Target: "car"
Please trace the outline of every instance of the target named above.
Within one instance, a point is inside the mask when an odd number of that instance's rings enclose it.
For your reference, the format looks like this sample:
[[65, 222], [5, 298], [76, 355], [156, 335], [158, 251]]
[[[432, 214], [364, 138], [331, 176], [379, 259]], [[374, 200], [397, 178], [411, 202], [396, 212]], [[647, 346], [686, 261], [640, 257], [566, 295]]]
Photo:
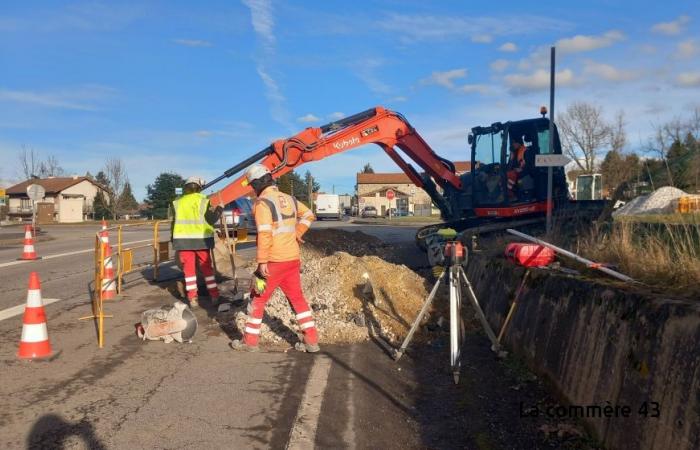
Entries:
[[[222, 214], [231, 235], [233, 234], [234, 229], [247, 229], [248, 233], [256, 233], [256, 226], [253, 214], [253, 203], [248, 197], [242, 197], [230, 203], [225, 206]], [[221, 222], [217, 222], [216, 228], [221, 228]]]
[[361, 213], [361, 217], [364, 218], [374, 217], [374, 218], [378, 217], [377, 209], [373, 206], [366, 206], [368, 207], [364, 207]]

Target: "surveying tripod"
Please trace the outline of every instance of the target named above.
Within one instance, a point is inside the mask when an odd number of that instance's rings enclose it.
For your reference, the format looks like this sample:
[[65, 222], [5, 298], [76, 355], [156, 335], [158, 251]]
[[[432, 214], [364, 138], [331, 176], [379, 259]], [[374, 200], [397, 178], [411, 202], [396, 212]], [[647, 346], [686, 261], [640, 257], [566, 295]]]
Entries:
[[448, 277], [449, 281], [450, 319], [450, 365], [455, 384], [459, 382], [461, 359], [460, 347], [465, 334], [464, 325], [460, 312], [461, 312], [462, 295], [465, 287], [467, 292], [467, 297], [471, 302], [484, 329], [492, 344], [491, 349], [498, 354], [500, 347], [497, 338], [487, 321], [474, 292], [471, 284], [463, 268], [466, 264], [468, 259], [468, 250], [460, 241], [447, 241], [444, 246], [443, 257], [443, 269], [401, 346], [394, 354], [394, 358], [397, 362], [406, 350], [413, 336], [431, 305], [441, 283]]

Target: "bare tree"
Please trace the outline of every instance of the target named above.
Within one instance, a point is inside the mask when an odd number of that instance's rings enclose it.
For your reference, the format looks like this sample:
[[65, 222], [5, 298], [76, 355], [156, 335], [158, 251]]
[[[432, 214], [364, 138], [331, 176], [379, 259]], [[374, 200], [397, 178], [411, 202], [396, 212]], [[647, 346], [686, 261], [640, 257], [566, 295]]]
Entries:
[[655, 131], [653, 136], [649, 141], [647, 145], [647, 151], [657, 154], [664, 164], [666, 169], [669, 183], [671, 186], [675, 186], [674, 179], [668, 160], [668, 151], [674, 142], [681, 142], [683, 135], [684, 126], [680, 119], [676, 118], [663, 125], [652, 125]]
[[26, 145], [22, 145], [22, 149], [19, 153], [18, 157], [20, 162], [21, 174], [25, 180], [30, 179], [36, 176], [40, 176], [39, 171], [40, 167], [39, 154], [32, 148], [27, 147]]
[[613, 124], [609, 128], [610, 132], [609, 139], [610, 151], [622, 152], [627, 144], [627, 137], [625, 128], [624, 111], [619, 111], [616, 116]]
[[46, 160], [41, 162], [39, 166], [39, 172], [41, 177], [61, 176], [65, 173], [63, 169], [60, 165], [57, 158], [53, 155], [50, 155]]
[[117, 219], [122, 210], [121, 200], [125, 185], [128, 183], [128, 178], [124, 164], [122, 160], [118, 158], [109, 158], [105, 164], [104, 171], [108, 185], [109, 209], [112, 215], [113, 221]]
[[[565, 112], [558, 119], [559, 128], [561, 132], [563, 151], [571, 157], [584, 173], [592, 173], [595, 169], [598, 154], [606, 145], [610, 143], [611, 127], [605, 120], [602, 114], [602, 108], [583, 102], [575, 102], [569, 106]], [[624, 131], [624, 122], [619, 122]]]

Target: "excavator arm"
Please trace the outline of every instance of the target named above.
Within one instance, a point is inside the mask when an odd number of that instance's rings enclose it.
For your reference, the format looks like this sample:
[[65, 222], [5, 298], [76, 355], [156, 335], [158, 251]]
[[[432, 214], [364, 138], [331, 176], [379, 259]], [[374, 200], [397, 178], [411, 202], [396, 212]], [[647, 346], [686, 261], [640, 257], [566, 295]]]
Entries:
[[[453, 163], [437, 155], [402, 115], [379, 106], [318, 128], [307, 128], [291, 138], [275, 141], [268, 147], [231, 168], [203, 188], [209, 187], [225, 178], [231, 177], [252, 164], [258, 162], [268, 167], [275, 179], [306, 163], [323, 159], [327, 157], [371, 143], [378, 144], [406, 174], [415, 185], [426, 190], [445, 217], [450, 215], [450, 206], [443, 196], [436, 188], [435, 183], [444, 190], [450, 188], [461, 189], [461, 182], [455, 171]], [[213, 205], [225, 205], [245, 195], [250, 194], [252, 190], [244, 176], [240, 177], [209, 197]], [[400, 149], [424, 171], [423, 176], [397, 152], [396, 148]]]

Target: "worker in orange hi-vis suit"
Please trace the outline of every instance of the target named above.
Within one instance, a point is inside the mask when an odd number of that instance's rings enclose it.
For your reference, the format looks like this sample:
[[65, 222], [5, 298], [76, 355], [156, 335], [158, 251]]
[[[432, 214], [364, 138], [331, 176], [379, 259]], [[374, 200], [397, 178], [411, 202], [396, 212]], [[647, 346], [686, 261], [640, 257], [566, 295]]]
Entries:
[[258, 265], [255, 276], [264, 281], [261, 292], [253, 292], [243, 339], [231, 341], [231, 347], [236, 350], [257, 351], [260, 331], [265, 305], [277, 287], [280, 287], [290, 302], [296, 314], [296, 320], [304, 335], [304, 341], [296, 344], [297, 350], [308, 352], [319, 352], [318, 335], [311, 309], [302, 292], [300, 273], [300, 243], [304, 234], [309, 228], [315, 218], [309, 208], [291, 196], [278, 190], [269, 170], [263, 165], [255, 164], [246, 171], [246, 179], [257, 195], [254, 207], [254, 215], [257, 228], [257, 261]]

